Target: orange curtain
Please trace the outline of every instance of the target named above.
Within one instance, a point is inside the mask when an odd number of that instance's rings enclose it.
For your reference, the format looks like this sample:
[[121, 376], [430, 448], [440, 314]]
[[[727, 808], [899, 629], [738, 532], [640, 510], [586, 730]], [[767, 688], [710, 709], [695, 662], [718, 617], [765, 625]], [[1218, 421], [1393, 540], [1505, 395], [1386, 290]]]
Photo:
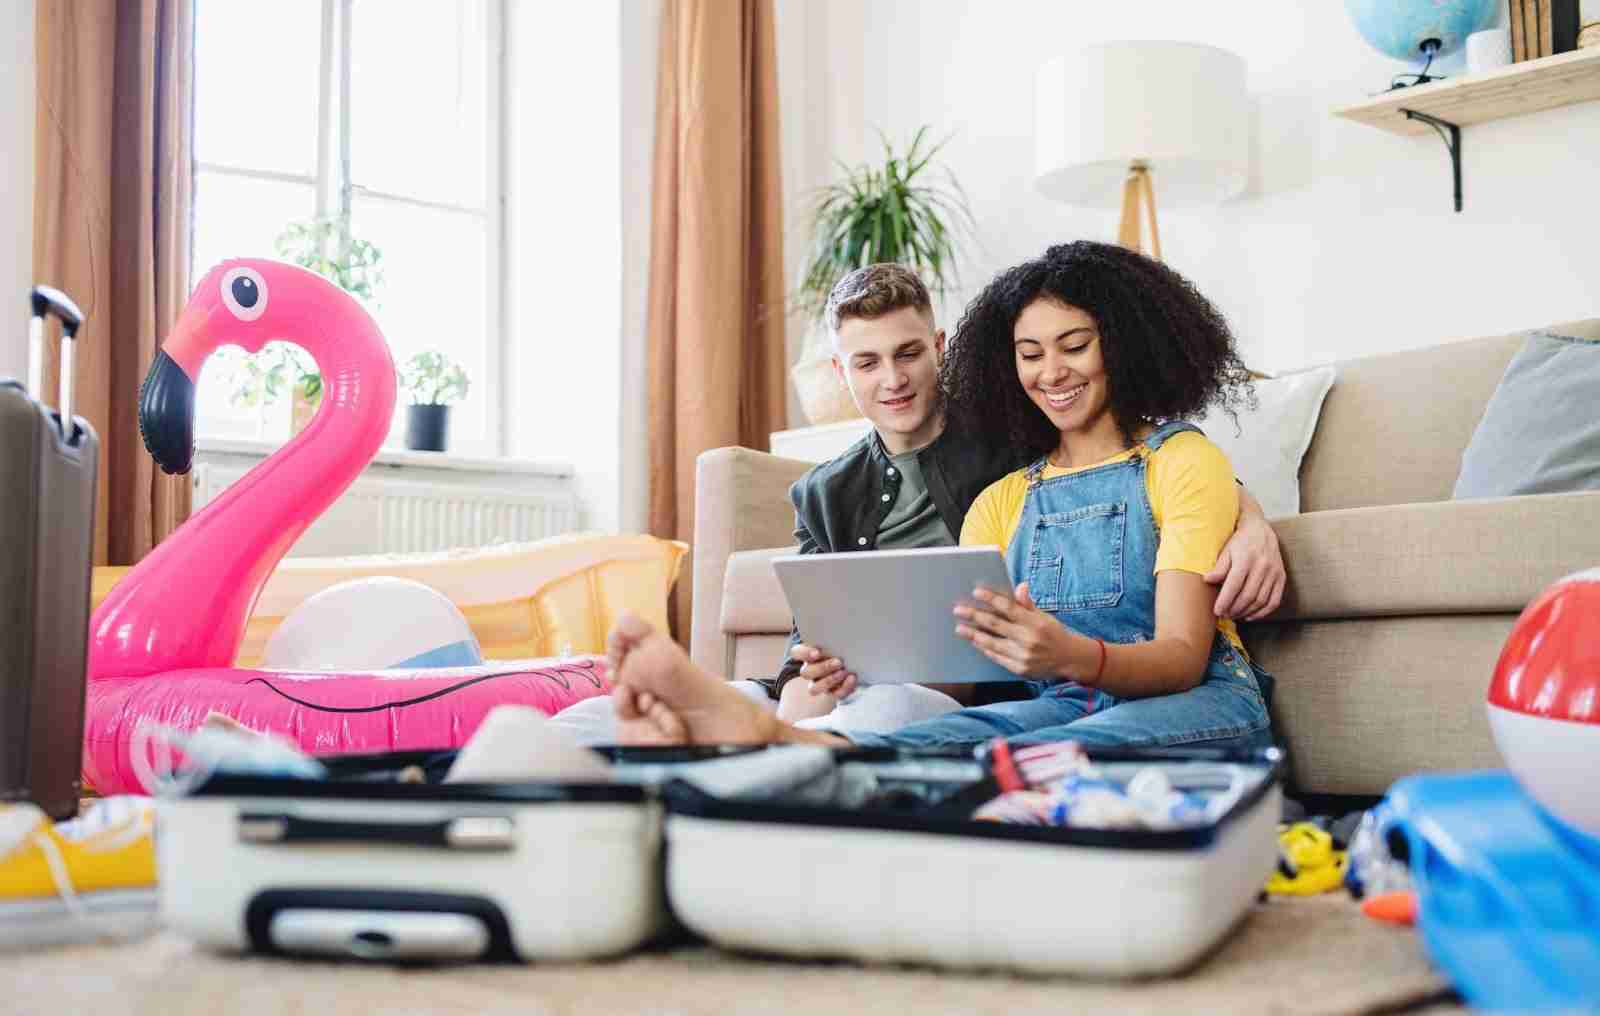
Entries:
[[[96, 564], [133, 564], [187, 517], [191, 500], [187, 478], [159, 474], [143, 446], [136, 413], [140, 386], [162, 338], [170, 329], [188, 295], [192, 157], [193, 0], [38, 0], [36, 11], [37, 98], [33, 267], [36, 280], [56, 286], [74, 298], [86, 315], [76, 357], [75, 404], [98, 432], [102, 444], [94, 550]], [[46, 366], [45, 392], [54, 392], [58, 367], [53, 348]]]
[[[786, 424], [785, 341], [781, 190], [774, 12], [771, 0], [669, 0], [663, 7], [656, 112], [648, 323], [650, 456], [650, 523], [652, 534], [693, 542], [695, 460], [702, 451], [730, 445], [767, 449], [768, 435]], [[680, 640], [688, 636], [691, 594], [686, 567], [674, 595], [673, 624]]]

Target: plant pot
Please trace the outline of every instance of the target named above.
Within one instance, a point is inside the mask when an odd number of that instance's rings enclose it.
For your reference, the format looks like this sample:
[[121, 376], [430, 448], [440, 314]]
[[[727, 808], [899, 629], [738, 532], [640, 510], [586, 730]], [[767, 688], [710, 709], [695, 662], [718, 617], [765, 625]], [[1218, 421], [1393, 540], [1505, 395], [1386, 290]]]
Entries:
[[819, 425], [855, 419], [862, 415], [856, 406], [848, 389], [840, 380], [831, 362], [832, 354], [831, 346], [824, 333], [812, 337], [800, 359], [791, 370], [790, 375], [798, 395], [803, 413], [812, 425]]
[[410, 405], [407, 410], [406, 447], [411, 450], [443, 452], [447, 448], [450, 405]]
[[314, 400], [307, 396], [305, 383], [297, 383], [293, 389], [290, 405], [290, 436], [295, 436], [302, 432], [314, 417], [320, 404], [320, 398]]

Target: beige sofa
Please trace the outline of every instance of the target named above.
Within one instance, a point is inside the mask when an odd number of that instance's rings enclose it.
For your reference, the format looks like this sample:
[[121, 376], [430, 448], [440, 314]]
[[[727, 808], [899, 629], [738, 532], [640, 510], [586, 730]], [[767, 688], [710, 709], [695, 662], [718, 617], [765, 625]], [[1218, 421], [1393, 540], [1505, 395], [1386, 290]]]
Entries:
[[[1482, 702], [1502, 642], [1520, 610], [1549, 582], [1600, 561], [1600, 492], [1451, 502], [1461, 455], [1522, 335], [1509, 334], [1341, 363], [1301, 471], [1302, 514], [1274, 520], [1290, 577], [1283, 605], [1271, 620], [1245, 626], [1243, 636], [1262, 664], [1278, 678], [1273, 713], [1289, 749], [1296, 787], [1305, 792], [1379, 794], [1401, 775], [1418, 770], [1499, 766]], [[691, 653], [698, 663], [735, 678], [769, 676], [777, 670], [786, 642], [790, 617], [769, 560], [792, 546], [792, 513], [785, 490], [809, 465], [738, 447], [704, 453], [698, 464]], [[1600, 339], [1600, 319], [1554, 326], [1558, 332]]]

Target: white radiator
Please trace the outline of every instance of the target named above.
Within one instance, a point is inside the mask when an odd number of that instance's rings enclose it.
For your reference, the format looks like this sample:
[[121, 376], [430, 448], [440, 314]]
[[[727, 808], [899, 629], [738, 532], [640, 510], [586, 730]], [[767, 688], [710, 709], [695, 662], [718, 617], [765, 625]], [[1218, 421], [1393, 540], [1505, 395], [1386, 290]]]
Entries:
[[[579, 507], [570, 480], [539, 477], [531, 484], [518, 473], [457, 475], [438, 470], [443, 477], [412, 478], [419, 471], [377, 467], [363, 474], [297, 541], [288, 556], [297, 557], [432, 551], [534, 540], [574, 531], [579, 527]], [[196, 511], [249, 471], [249, 465], [224, 462], [197, 462], [193, 474], [193, 504]]]

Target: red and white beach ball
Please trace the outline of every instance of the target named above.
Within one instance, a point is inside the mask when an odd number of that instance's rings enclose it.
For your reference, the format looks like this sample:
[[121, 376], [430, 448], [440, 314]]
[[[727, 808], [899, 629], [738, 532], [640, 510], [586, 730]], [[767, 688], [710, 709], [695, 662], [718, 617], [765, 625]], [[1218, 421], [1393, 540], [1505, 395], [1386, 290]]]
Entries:
[[1600, 836], [1600, 567], [1569, 576], [1550, 586], [1522, 612], [1501, 652], [1487, 698], [1488, 717], [1495, 741], [1513, 776], [1548, 812], [1592, 836]]

